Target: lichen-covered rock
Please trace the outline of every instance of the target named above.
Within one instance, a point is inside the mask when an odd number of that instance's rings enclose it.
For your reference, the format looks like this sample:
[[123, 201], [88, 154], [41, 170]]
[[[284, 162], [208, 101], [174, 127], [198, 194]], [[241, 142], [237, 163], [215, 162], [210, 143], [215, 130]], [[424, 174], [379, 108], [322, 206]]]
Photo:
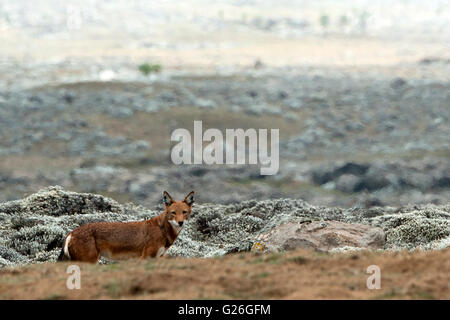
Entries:
[[[395, 250], [400, 249], [443, 249], [450, 246], [450, 205], [437, 206], [432, 205], [396, 208], [349, 209], [316, 207], [297, 199], [279, 199], [260, 201], [251, 200], [228, 205], [212, 204], [195, 204], [190, 219], [167, 254], [175, 256], [192, 257], [208, 257], [222, 255], [232, 252], [248, 251], [266, 234], [284, 224], [307, 224], [312, 225], [333, 220], [335, 224], [361, 224], [366, 226], [357, 226], [361, 230], [379, 230], [372, 227], [381, 228], [386, 235], [386, 242], [383, 249]], [[148, 219], [163, 211], [162, 204], [155, 211], [131, 204], [121, 204], [109, 198], [100, 195], [65, 191], [60, 187], [49, 187], [21, 200], [13, 201], [0, 204], [0, 267], [52, 261], [56, 261], [65, 236], [76, 227], [88, 223], [102, 221], [139, 221]], [[361, 234], [360, 243], [361, 247], [371, 247], [371, 242]], [[354, 243], [343, 241], [338, 249], [355, 248]], [[383, 246], [379, 242], [377, 248]]]
[[0, 206], [0, 211], [9, 214], [25, 213], [31, 215], [35, 214], [39, 216], [57, 216], [88, 213], [95, 212], [119, 212], [122, 210], [119, 204], [113, 200], [99, 195], [91, 194], [80, 194], [73, 192], [64, 191], [61, 187], [49, 187], [29, 196], [23, 200], [9, 202]]
[[435, 220], [432, 220], [420, 218], [409, 219], [397, 227], [388, 231], [387, 236], [389, 240], [389, 243], [398, 243], [398, 246], [403, 246], [406, 248], [413, 246], [418, 246], [427, 244], [433, 241], [449, 237], [450, 233], [450, 228], [448, 220], [439, 219]]
[[366, 225], [345, 223], [337, 221], [315, 221], [308, 223], [302, 223], [290, 222], [275, 228], [266, 234], [260, 235], [260, 243], [265, 251], [273, 252], [298, 249], [299, 248], [310, 248], [321, 251], [329, 251], [333, 249], [349, 247], [360, 248], [383, 249], [385, 244], [385, 234], [381, 228]]

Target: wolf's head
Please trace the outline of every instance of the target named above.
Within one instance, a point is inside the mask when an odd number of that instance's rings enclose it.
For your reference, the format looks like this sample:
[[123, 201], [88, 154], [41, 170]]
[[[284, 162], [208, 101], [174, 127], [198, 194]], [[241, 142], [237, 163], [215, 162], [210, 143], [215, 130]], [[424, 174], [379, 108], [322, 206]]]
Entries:
[[192, 206], [194, 202], [194, 191], [192, 191], [185, 197], [183, 201], [176, 201], [172, 198], [168, 192], [164, 191], [163, 194], [163, 201], [166, 207], [166, 217], [168, 221], [171, 225], [176, 233], [180, 231], [186, 219], [188, 219], [191, 212]]

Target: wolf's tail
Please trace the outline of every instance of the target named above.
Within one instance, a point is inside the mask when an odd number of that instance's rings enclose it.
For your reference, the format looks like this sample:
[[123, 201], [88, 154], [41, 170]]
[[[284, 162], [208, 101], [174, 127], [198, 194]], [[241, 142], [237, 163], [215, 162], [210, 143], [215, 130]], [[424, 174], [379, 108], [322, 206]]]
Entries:
[[58, 257], [57, 261], [62, 261], [69, 260], [71, 259], [68, 246], [71, 237], [70, 233], [65, 239], [62, 246], [61, 251]]
[[61, 251], [57, 259], [57, 261], [61, 261], [68, 260], [64, 252], [64, 248], [61, 248]]

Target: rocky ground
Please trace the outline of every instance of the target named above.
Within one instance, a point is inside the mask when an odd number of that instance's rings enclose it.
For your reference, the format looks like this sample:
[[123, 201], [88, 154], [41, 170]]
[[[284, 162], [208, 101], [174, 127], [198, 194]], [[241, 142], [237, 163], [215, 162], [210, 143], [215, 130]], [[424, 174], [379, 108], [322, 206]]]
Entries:
[[[37, 1], [33, 6], [26, 0], [0, 1], [0, 31], [3, 43], [0, 59], [0, 201], [19, 199], [50, 185], [60, 185], [70, 190], [99, 193], [151, 207], [158, 200], [163, 189], [184, 194], [187, 189], [196, 189], [200, 201], [226, 204], [251, 199], [259, 200], [286, 197], [305, 200], [312, 204], [344, 207], [399, 206], [411, 204], [447, 204], [450, 193], [450, 132], [448, 30], [449, 11], [443, 0], [431, 0], [426, 5], [410, 0], [397, 3], [344, 0], [338, 7], [333, 1], [261, 2], [255, 5], [246, 1], [214, 1], [192, 0], [181, 6], [155, 1], [117, 1], [113, 3], [98, 1]], [[194, 120], [203, 120], [203, 128], [271, 128], [280, 129], [280, 170], [275, 176], [261, 177], [256, 166], [230, 167], [175, 167], [169, 157], [171, 132], [178, 127], [192, 130]], [[145, 76], [137, 70], [141, 63], [157, 63], [162, 71]]]
[[[348, 207], [355, 206], [426, 204], [444, 204], [448, 202], [450, 174], [449, 89], [448, 81], [364, 75], [348, 71], [339, 74], [318, 69], [303, 75], [301, 69], [285, 73], [264, 75], [260, 73], [234, 76], [182, 76], [150, 82], [83, 82], [23, 88], [0, 92], [0, 200], [17, 199], [48, 185], [60, 185], [73, 190], [111, 195], [120, 200], [150, 205], [159, 199], [162, 190], [184, 193], [186, 189], [195, 189], [203, 202], [230, 203], [248, 199], [301, 198], [313, 204]], [[227, 166], [174, 166], [169, 158], [171, 145], [170, 134], [177, 127], [193, 131], [193, 120], [203, 120], [203, 128], [280, 128], [280, 171], [274, 176], [260, 177], [258, 166], [231, 167]], [[450, 70], [450, 65], [439, 62], [432, 67]], [[419, 63], [409, 68], [421, 67]]]
[[[30, 7], [29, 1], [20, 0], [13, 3], [0, 0], [0, 30], [3, 44], [0, 56], [0, 201], [20, 199], [50, 185], [59, 185], [74, 191], [99, 193], [116, 199], [153, 207], [163, 189], [182, 194], [194, 188], [201, 202], [229, 204], [251, 199], [260, 200], [284, 197], [307, 200], [310, 204], [342, 207], [401, 206], [412, 204], [447, 204], [450, 197], [450, 132], [448, 29], [449, 10], [444, 1], [432, 0], [425, 5], [411, 0], [395, 3], [345, 0], [339, 7], [330, 1], [261, 2], [256, 6], [244, 1], [214, 1], [192, 0], [183, 6], [150, 1], [104, 3], [100, 1], [39, 1]], [[280, 170], [274, 177], [259, 176], [257, 166], [230, 167], [174, 166], [169, 157], [171, 132], [178, 127], [192, 130], [194, 120], [203, 120], [203, 128], [271, 128], [280, 129]], [[137, 67], [145, 62], [159, 64], [161, 72], [144, 76]], [[125, 26], [113, 17], [127, 17]]]

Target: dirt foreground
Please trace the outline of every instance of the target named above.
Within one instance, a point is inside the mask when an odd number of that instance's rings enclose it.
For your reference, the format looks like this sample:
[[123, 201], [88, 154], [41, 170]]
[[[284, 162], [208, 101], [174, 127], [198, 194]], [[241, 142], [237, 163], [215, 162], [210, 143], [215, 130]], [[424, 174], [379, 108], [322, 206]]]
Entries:
[[[68, 290], [66, 283], [69, 275], [66, 271], [71, 262], [38, 264], [17, 268], [0, 269], [0, 299], [7, 299], [450, 299], [450, 249], [440, 251], [392, 252], [359, 252], [331, 254], [302, 250], [279, 254], [240, 253], [216, 258], [204, 258], [192, 259], [167, 257], [150, 261], [131, 260], [105, 265], [78, 264], [81, 272], [81, 289]], [[367, 279], [372, 275], [366, 272], [370, 265], [379, 266], [381, 273], [381, 288], [369, 290], [367, 286]]]

